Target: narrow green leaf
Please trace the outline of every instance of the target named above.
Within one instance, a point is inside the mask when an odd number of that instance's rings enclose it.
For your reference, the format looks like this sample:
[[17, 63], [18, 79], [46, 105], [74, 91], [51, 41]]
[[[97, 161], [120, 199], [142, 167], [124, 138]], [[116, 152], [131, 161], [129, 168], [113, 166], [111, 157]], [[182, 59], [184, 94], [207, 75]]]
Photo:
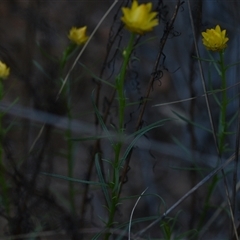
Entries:
[[96, 79], [106, 84], [107, 85], [111, 86], [112, 88], [116, 88], [115, 85], [107, 81], [100, 78], [96, 75], [89, 69], [83, 64], [79, 62], [79, 63], [91, 76], [92, 77], [95, 79]]
[[133, 138], [133, 137], [138, 135], [140, 134], [142, 135], [149, 131], [153, 129], [161, 126], [166, 122], [172, 120], [177, 120], [172, 118], [171, 118], [168, 118], [161, 120], [153, 123], [142, 128], [130, 135], [129, 136], [128, 138]]
[[221, 75], [221, 70], [220, 70], [218, 62], [214, 59], [210, 52], [208, 50], [208, 53], [212, 61], [215, 68], [219, 75]]
[[107, 207], [108, 209], [111, 203], [110, 200], [110, 198], [107, 186], [108, 186], [105, 182], [104, 178], [102, 174], [101, 168], [99, 162], [99, 154], [96, 154], [95, 157], [95, 163], [98, 176], [99, 180], [101, 184], [102, 190], [104, 194], [107, 204]]
[[93, 97], [93, 93], [94, 93], [93, 91], [91, 98], [95, 113], [104, 132], [106, 135], [106, 136], [111, 143], [112, 145], [113, 143], [113, 139], [112, 141], [111, 135], [108, 130], [107, 126], [105, 124], [99, 111], [98, 110], [98, 109], [95, 103]]
[[180, 146], [180, 147], [186, 154], [187, 155], [189, 156], [187, 157], [191, 157], [191, 155], [189, 151], [178, 139], [173, 136], [172, 137], [173, 141], [179, 146]]
[[233, 122], [235, 119], [236, 121], [236, 119], [238, 115], [238, 111], [236, 111], [236, 112], [233, 116], [228, 122], [227, 125], [228, 127], [226, 128], [229, 128]]
[[143, 128], [135, 132], [134, 134], [130, 135], [130, 137], [135, 136], [136, 136], [133, 140], [129, 145], [126, 150], [120, 162], [120, 166], [121, 166], [127, 157], [132, 148], [134, 147], [139, 139], [140, 138], [146, 133], [151, 130], [161, 126], [167, 121], [171, 120], [169, 119], [163, 119], [165, 120], [158, 121]]
[[230, 64], [226, 66], [226, 70], [231, 67], [237, 65], [239, 65], [240, 63], [240, 62], [235, 62], [237, 63]]
[[51, 79], [51, 78], [46, 72], [43, 68], [37, 61], [33, 60], [33, 64], [46, 76], [50, 81]]
[[75, 141], [88, 141], [102, 139], [109, 137], [109, 134], [108, 136], [104, 135], [100, 136], [93, 136], [78, 138], [73, 138], [70, 140]]
[[204, 130], [210, 133], [212, 133], [212, 131], [211, 130], [200, 125], [194, 122], [193, 122], [190, 120], [175, 112], [175, 111], [171, 111], [181, 119], [188, 123], [192, 124], [192, 125]]
[[211, 59], [199, 58], [195, 56], [192, 56], [194, 59], [206, 62], [212, 62], [210, 63], [215, 62], [217, 61], [213, 59], [214, 60]]
[[49, 54], [48, 53], [47, 51], [46, 51], [41, 47], [39, 42], [37, 42], [37, 45], [40, 51], [43, 55], [44, 56], [54, 62], [57, 62], [58, 60], [58, 59], [53, 57]]
[[11, 105], [7, 107], [6, 110], [2, 110], [2, 116], [4, 116], [8, 111], [10, 109], [19, 101], [19, 98], [17, 98], [10, 104]]
[[82, 180], [68, 177], [61, 175], [49, 173], [44, 172], [40, 172], [40, 174], [52, 177], [57, 178], [68, 181], [79, 183], [94, 185], [102, 186], [102, 183], [97, 182], [89, 181]]

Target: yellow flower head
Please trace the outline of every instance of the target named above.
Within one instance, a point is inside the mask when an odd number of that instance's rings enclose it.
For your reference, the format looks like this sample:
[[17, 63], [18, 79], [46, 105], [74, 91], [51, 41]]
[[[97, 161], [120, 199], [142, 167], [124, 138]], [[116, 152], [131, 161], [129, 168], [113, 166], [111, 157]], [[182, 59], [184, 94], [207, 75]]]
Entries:
[[0, 78], [4, 79], [8, 77], [10, 73], [10, 68], [8, 68], [6, 64], [1, 61], [0, 62]]
[[140, 34], [144, 34], [145, 33], [153, 30], [153, 27], [157, 26], [159, 22], [157, 18], [156, 17], [158, 13], [156, 12], [151, 12], [152, 8], [152, 3], [142, 4], [138, 5], [138, 4], [137, 0], [134, 0], [132, 4], [131, 8], [124, 7], [122, 8], [123, 16], [121, 19], [125, 26], [128, 30], [134, 33]]
[[85, 26], [80, 28], [72, 27], [69, 33], [68, 38], [73, 42], [78, 45], [84, 44], [88, 39], [88, 36], [86, 34], [87, 27]]
[[221, 29], [219, 25], [218, 25], [214, 28], [216, 29], [207, 29], [206, 32], [202, 32], [203, 40], [202, 38], [203, 44], [208, 50], [215, 51], [220, 51], [226, 48], [227, 46], [226, 42], [230, 39], [226, 37], [226, 30], [221, 31]]

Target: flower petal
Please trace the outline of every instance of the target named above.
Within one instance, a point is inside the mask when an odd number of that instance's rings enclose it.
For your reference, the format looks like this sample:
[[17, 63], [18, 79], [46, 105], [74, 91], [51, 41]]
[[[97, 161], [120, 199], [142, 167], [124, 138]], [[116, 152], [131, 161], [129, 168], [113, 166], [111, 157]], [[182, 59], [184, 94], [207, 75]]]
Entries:
[[80, 28], [72, 27], [69, 33], [68, 38], [73, 42], [78, 45], [84, 44], [88, 39], [88, 36], [86, 34], [87, 27], [85, 26]]
[[8, 68], [6, 64], [1, 61], [0, 62], [0, 79], [4, 79], [8, 77], [10, 73], [10, 68]]
[[153, 30], [153, 27], [157, 26], [159, 22], [157, 18], [156, 17], [158, 13], [156, 12], [151, 12], [152, 8], [152, 3], [142, 4], [138, 4], [137, 0], [134, 0], [131, 7], [130, 8], [124, 7], [122, 8], [123, 16], [122, 18], [121, 16], [121, 20], [125, 25], [125, 26], [129, 31], [140, 34], [144, 34], [145, 33]]
[[218, 24], [216, 27], [211, 29], [207, 29], [206, 32], [202, 32], [202, 37], [203, 37], [202, 41], [204, 46], [209, 50], [214, 51], [220, 51], [224, 50], [227, 46], [226, 44], [229, 39], [229, 38], [226, 37], [226, 30], [223, 30], [223, 32]]

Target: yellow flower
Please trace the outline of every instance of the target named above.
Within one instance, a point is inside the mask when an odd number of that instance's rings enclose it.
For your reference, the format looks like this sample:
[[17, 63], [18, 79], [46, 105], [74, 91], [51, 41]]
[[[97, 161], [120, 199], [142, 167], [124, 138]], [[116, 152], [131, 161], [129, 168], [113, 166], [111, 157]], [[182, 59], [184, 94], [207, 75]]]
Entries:
[[139, 34], [143, 34], [147, 32], [152, 31], [154, 27], [158, 25], [158, 20], [156, 17], [158, 13], [156, 12], [151, 12], [152, 8], [152, 3], [142, 4], [138, 5], [138, 4], [137, 0], [134, 0], [132, 4], [131, 8], [124, 7], [122, 8], [123, 16], [121, 19], [127, 29], [131, 32]]
[[0, 62], [0, 78], [4, 79], [8, 77], [10, 73], [10, 68], [8, 68], [6, 64], [1, 61]]
[[88, 36], [86, 34], [87, 27], [85, 26], [80, 28], [72, 27], [69, 33], [68, 38], [73, 42], [78, 45], [84, 44], [88, 39]]
[[226, 30], [221, 31], [221, 29], [219, 25], [218, 25], [214, 28], [216, 29], [207, 29], [206, 32], [202, 32], [203, 40], [202, 38], [203, 44], [208, 50], [215, 51], [220, 51], [226, 48], [227, 46], [226, 42], [230, 39], [226, 37]]

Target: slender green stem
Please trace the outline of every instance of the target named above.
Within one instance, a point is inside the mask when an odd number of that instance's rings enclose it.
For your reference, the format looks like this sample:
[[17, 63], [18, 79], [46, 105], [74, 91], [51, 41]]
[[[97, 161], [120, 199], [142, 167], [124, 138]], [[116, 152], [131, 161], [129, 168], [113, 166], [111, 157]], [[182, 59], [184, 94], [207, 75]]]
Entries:
[[[67, 131], [66, 129], [65, 135], [67, 143], [67, 152], [68, 172], [68, 176], [69, 178], [73, 178], [74, 161], [73, 158], [73, 145], [72, 138], [71, 123], [72, 119], [71, 106], [70, 85], [70, 82], [68, 81], [63, 91], [66, 99], [67, 105], [68, 126]], [[77, 49], [76, 45], [71, 43], [66, 49], [63, 53], [62, 57], [59, 62], [61, 75], [62, 75], [63, 70], [71, 54]], [[75, 196], [74, 183], [71, 181], [69, 181], [69, 195], [71, 212], [75, 215]]]
[[[126, 104], [126, 98], [124, 88], [126, 73], [127, 68], [133, 48], [135, 36], [135, 34], [131, 32], [131, 36], [128, 45], [126, 49], [123, 53], [124, 59], [123, 64], [121, 68], [120, 74], [116, 77], [116, 88], [118, 96], [117, 101], [118, 99], [118, 106], [119, 110], [118, 115], [119, 121], [118, 132], [119, 136], [118, 141], [114, 146], [114, 152], [115, 156], [113, 164], [113, 171], [112, 182], [110, 183], [111, 197], [111, 203], [109, 207], [109, 214], [108, 221], [106, 227], [108, 228], [112, 227], [117, 206], [119, 203], [120, 187], [119, 174], [121, 166], [119, 166], [120, 162], [120, 157], [123, 141], [123, 137], [125, 129], [124, 128], [124, 119]], [[111, 234], [108, 232], [105, 236], [105, 240], [108, 240]]]
[[[219, 157], [221, 158], [225, 150], [225, 143], [227, 128], [226, 115], [228, 102], [227, 93], [227, 89], [226, 72], [227, 68], [224, 63], [224, 52], [223, 50], [219, 52], [219, 61], [217, 62], [219, 66], [221, 81], [221, 86], [222, 94], [220, 110], [219, 122], [218, 129], [218, 143]], [[217, 175], [215, 176], [214, 176], [211, 183], [208, 188], [208, 191], [206, 199], [205, 198], [204, 208], [202, 212], [198, 226], [199, 230], [202, 226], [205, 220], [206, 215], [209, 208], [209, 204], [211, 196], [217, 183], [218, 179]]]
[[135, 36], [134, 32], [133, 34], [132, 32], [131, 35], [128, 45], [126, 49], [123, 53], [124, 59], [123, 65], [121, 69], [119, 77], [117, 77], [117, 80], [116, 85], [118, 94], [119, 112], [119, 131], [121, 134], [124, 130], [124, 113], [126, 105], [126, 100], [124, 90], [124, 83], [126, 74], [127, 66], [129, 62], [130, 57], [132, 52]]
[[224, 64], [224, 52], [222, 51], [219, 53], [220, 57], [219, 63], [221, 75], [221, 82], [222, 96], [221, 107], [219, 123], [219, 128], [218, 133], [219, 145], [218, 143], [219, 149], [219, 153], [220, 157], [221, 157], [224, 151], [226, 134], [227, 129], [226, 114], [228, 102], [227, 93], [226, 87], [227, 89], [226, 74], [226, 68]]
[[[74, 161], [73, 160], [73, 147], [72, 136], [71, 125], [72, 117], [71, 108], [70, 93], [69, 95], [70, 89], [69, 83], [68, 81], [67, 88], [68, 86], [67, 93], [67, 100], [68, 122], [68, 129], [66, 130], [67, 144], [68, 148], [67, 149], [68, 170], [68, 176], [69, 178], [73, 178]], [[69, 189], [70, 205], [72, 213], [75, 213], [75, 196], [74, 183], [71, 181], [69, 181]]]
[[73, 43], [69, 44], [69, 45], [64, 52], [63, 51], [62, 57], [60, 61], [60, 69], [63, 70], [65, 66], [67, 61], [73, 52], [78, 49], [78, 46], [76, 44]]
[[210, 204], [210, 200], [216, 186], [218, 181], [218, 176], [216, 175], [214, 175], [212, 180], [208, 187], [208, 190], [205, 201], [202, 213], [200, 216], [198, 225], [197, 229], [200, 230], [203, 226], [206, 220], [207, 212], [209, 208]]

